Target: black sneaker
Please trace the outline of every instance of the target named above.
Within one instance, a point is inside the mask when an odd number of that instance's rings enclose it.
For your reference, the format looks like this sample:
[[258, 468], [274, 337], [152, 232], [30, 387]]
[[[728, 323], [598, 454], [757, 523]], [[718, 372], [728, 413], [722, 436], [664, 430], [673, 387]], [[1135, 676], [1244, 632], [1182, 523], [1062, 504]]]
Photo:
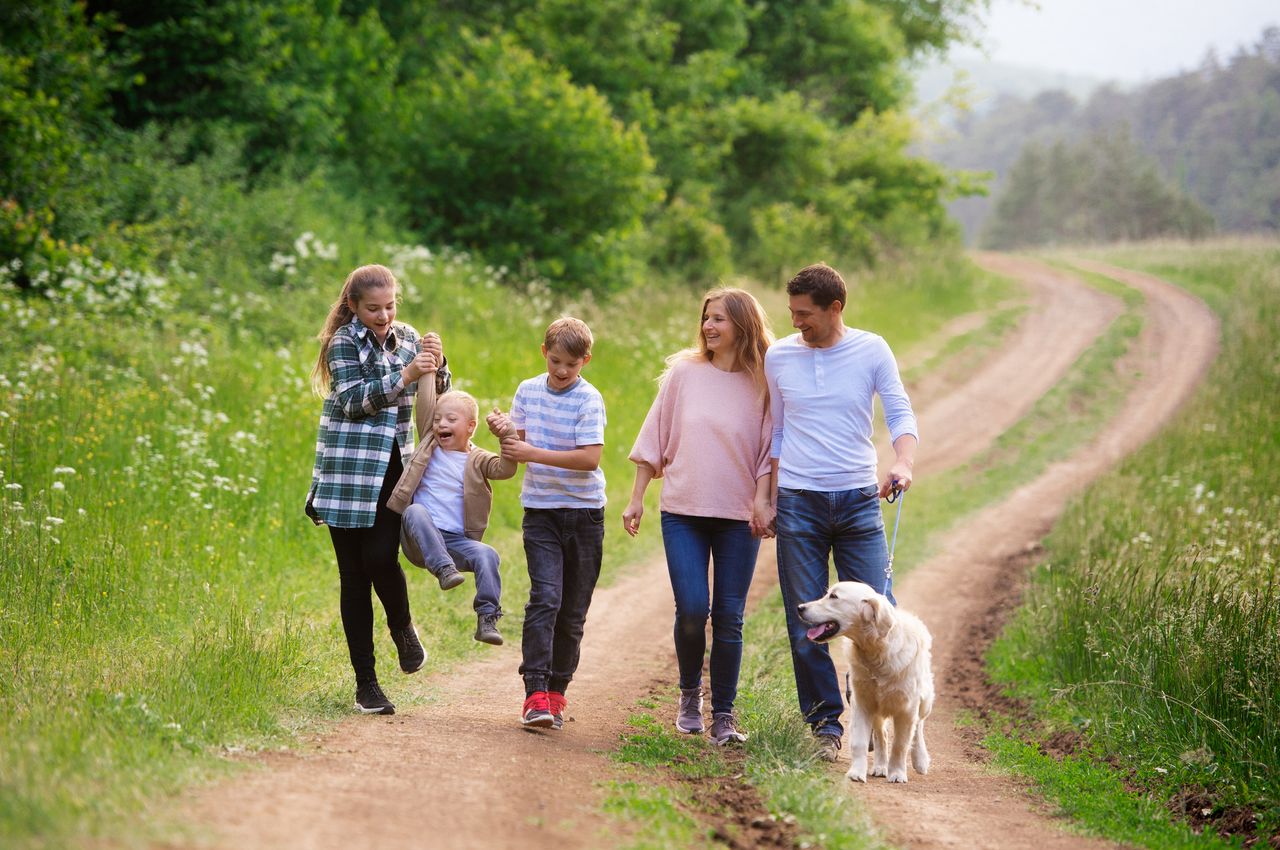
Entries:
[[502, 616], [501, 613], [482, 613], [477, 615], [477, 626], [474, 636], [476, 641], [498, 646], [502, 645], [504, 641], [496, 626], [498, 619]]
[[387, 698], [376, 681], [357, 683], [355, 709], [364, 714], [394, 715], [395, 711], [394, 706]]
[[416, 672], [425, 664], [426, 652], [419, 640], [415, 627], [411, 623], [399, 632], [392, 630], [391, 635], [398, 651], [399, 663], [403, 672], [408, 673]]

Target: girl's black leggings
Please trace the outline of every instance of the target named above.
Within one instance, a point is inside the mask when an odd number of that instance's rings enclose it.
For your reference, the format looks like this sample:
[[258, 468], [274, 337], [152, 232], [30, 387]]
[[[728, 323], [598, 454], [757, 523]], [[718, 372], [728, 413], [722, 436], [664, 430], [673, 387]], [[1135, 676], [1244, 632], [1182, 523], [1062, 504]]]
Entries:
[[376, 592], [385, 610], [388, 627], [393, 633], [409, 626], [411, 619], [405, 574], [399, 564], [400, 516], [387, 508], [387, 502], [402, 472], [402, 462], [397, 442], [393, 440], [391, 455], [378, 500], [375, 523], [369, 528], [329, 528], [337, 560], [340, 579], [340, 612], [351, 661], [358, 683], [376, 679], [373, 634], [373, 610], [370, 589]]

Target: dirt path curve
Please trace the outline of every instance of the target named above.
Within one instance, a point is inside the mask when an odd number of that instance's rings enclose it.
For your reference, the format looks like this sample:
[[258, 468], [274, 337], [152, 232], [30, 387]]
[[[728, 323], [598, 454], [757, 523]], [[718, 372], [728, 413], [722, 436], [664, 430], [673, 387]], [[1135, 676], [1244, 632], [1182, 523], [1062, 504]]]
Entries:
[[[1110, 276], [1140, 290], [1146, 298], [1146, 322], [1135, 347], [1122, 366], [1139, 378], [1122, 410], [1093, 442], [963, 525], [939, 547], [943, 554], [913, 569], [894, 589], [900, 604], [920, 615], [933, 631], [938, 700], [929, 724], [929, 746], [935, 765], [928, 777], [899, 788], [877, 783], [848, 789], [869, 805], [874, 818], [894, 841], [909, 848], [1078, 848], [1110, 845], [1045, 828], [1045, 816], [1036, 812], [1016, 780], [993, 775], [966, 755], [970, 750], [955, 723], [956, 709], [973, 705], [974, 678], [956, 674], [964, 668], [981, 670], [971, 646], [981, 638], [994, 609], [1020, 584], [1032, 552], [1060, 514], [1068, 498], [1152, 437], [1191, 395], [1217, 354], [1218, 320], [1201, 301], [1155, 278], [1082, 260], [1077, 266]], [[1024, 279], [1043, 272], [1043, 267], [1027, 259], [981, 256], [977, 260], [987, 268]]]
[[[201, 791], [185, 808], [202, 845], [242, 848], [342, 848], [367, 845], [444, 848], [525, 847], [551, 841], [564, 848], [609, 846], [608, 834], [621, 828], [600, 814], [601, 782], [617, 775], [602, 753], [613, 748], [635, 704], [655, 677], [669, 675], [674, 666], [670, 643], [670, 592], [662, 561], [648, 564], [598, 594], [589, 619], [579, 675], [570, 691], [570, 720], [562, 733], [521, 730], [516, 718], [523, 694], [517, 674], [518, 646], [508, 645], [481, 664], [434, 676], [431, 701], [388, 718], [350, 718], [302, 752], [252, 757], [261, 768]], [[999, 377], [1031, 355], [1016, 344], [1000, 351], [951, 396], [916, 402], [922, 418], [942, 433], [1010, 406], [1025, 410], [1052, 380], [1035, 383]], [[1093, 294], [1063, 306], [1055, 289], [1091, 290], [1040, 273], [1028, 281], [1035, 301], [1027, 321], [1040, 320], [1043, 330], [1030, 347], [1068, 351], [1060, 363], [1037, 366], [1037, 378], [1065, 370], [1117, 311], [1113, 299]], [[961, 463], [994, 435], [979, 429], [944, 453], [931, 446], [920, 467], [935, 470]], [[757, 575], [763, 588], [775, 578], [771, 551], [763, 551]], [[955, 405], [949, 418], [935, 417], [935, 403]], [[906, 786], [914, 793], [942, 783], [930, 780]], [[965, 405], [950, 401], [955, 395], [976, 399]], [[644, 533], [656, 534], [652, 517]]]

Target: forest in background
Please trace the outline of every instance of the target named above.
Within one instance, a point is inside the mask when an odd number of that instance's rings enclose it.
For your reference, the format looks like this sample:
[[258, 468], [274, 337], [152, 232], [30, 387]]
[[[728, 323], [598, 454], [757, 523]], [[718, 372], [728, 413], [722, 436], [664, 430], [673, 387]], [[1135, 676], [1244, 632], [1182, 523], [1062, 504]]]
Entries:
[[1197, 237], [1213, 229], [1237, 234], [1280, 231], [1280, 28], [1269, 27], [1253, 46], [1224, 60], [1209, 52], [1198, 69], [1125, 91], [1113, 86], [1102, 87], [1082, 102], [1062, 91], [1047, 91], [1029, 98], [1003, 97], [991, 110], [962, 118], [948, 137], [924, 145], [921, 152], [952, 168], [992, 171], [991, 196], [960, 199], [950, 205], [970, 241], [994, 247], [1141, 238], [1161, 234]]
[[[557, 289], [618, 290], [656, 271], [703, 284], [732, 270], [770, 277], [812, 257], [861, 266], [899, 248], [954, 236], [943, 202], [972, 188], [967, 180], [907, 151], [915, 126], [902, 109], [911, 91], [906, 63], [965, 35], [984, 0], [806, 0], [794, 3], [529, 0], [468, 4], [382, 0], [293, 0], [151, 3], [138, 0], [37, 0], [0, 7], [0, 256], [19, 288], [42, 288], [87, 256], [142, 272], [217, 246], [232, 235], [218, 202], [234, 192], [297, 195], [317, 186], [428, 245], [448, 244]], [[262, 265], [302, 229], [267, 215]]]

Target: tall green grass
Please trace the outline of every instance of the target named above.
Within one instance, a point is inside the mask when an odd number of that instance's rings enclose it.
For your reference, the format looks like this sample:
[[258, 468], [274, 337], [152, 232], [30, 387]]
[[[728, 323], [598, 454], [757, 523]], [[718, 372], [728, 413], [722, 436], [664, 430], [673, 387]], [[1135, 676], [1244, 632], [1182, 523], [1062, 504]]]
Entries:
[[[698, 294], [671, 285], [622, 295], [608, 304], [554, 302], [542, 286], [517, 285], [462, 254], [389, 246], [359, 231], [329, 259], [332, 233], [279, 246], [297, 271], [282, 280], [278, 269], [260, 268], [265, 285], [229, 286], [197, 272], [173, 272], [150, 285], [148, 301], [119, 293], [120, 277], [95, 271], [105, 301], [59, 285], [50, 299], [0, 290], [0, 307], [10, 318], [0, 350], [0, 693], [0, 832], [18, 846], [60, 845], [89, 836], [121, 836], [125, 816], [146, 800], [217, 768], [216, 752], [287, 742], [298, 729], [349, 710], [352, 685], [337, 613], [337, 578], [327, 533], [304, 518], [301, 508], [310, 478], [319, 405], [306, 380], [317, 351], [313, 337], [350, 266], [376, 259], [395, 266], [405, 285], [402, 320], [441, 332], [458, 382], [485, 402], [507, 408], [517, 382], [546, 368], [537, 351], [546, 322], [568, 309], [591, 322], [599, 343], [586, 374], [605, 394], [609, 417], [604, 465], [614, 503], [629, 493], [631, 469], [625, 455], [652, 398], [663, 355], [689, 342], [697, 325]], [[413, 611], [436, 667], [485, 651], [470, 639], [474, 621], [469, 593], [440, 594], [432, 583], [410, 574]], [[505, 629], [517, 635], [527, 583], [519, 537], [518, 482], [499, 482], [491, 540], [504, 557]], [[421, 699], [423, 683], [399, 679], [393, 646], [380, 628], [376, 643], [384, 682], [394, 699]], [[606, 581], [657, 543], [607, 536]], [[487, 432], [476, 440], [495, 449]]]
[[1264, 831], [1280, 829], [1280, 530], [1280, 409], [1278, 398], [1280, 306], [1280, 249], [1273, 241], [1190, 246], [1171, 242], [1104, 253], [1103, 260], [1152, 272], [1199, 294], [1222, 317], [1222, 350], [1203, 388], [1170, 428], [1071, 506], [1049, 539], [1024, 607], [992, 653], [992, 672], [1060, 724], [1082, 730], [1106, 757], [1144, 786], [1166, 796], [1185, 786], [1209, 788], [1217, 807], [1246, 806], [1258, 810]]

